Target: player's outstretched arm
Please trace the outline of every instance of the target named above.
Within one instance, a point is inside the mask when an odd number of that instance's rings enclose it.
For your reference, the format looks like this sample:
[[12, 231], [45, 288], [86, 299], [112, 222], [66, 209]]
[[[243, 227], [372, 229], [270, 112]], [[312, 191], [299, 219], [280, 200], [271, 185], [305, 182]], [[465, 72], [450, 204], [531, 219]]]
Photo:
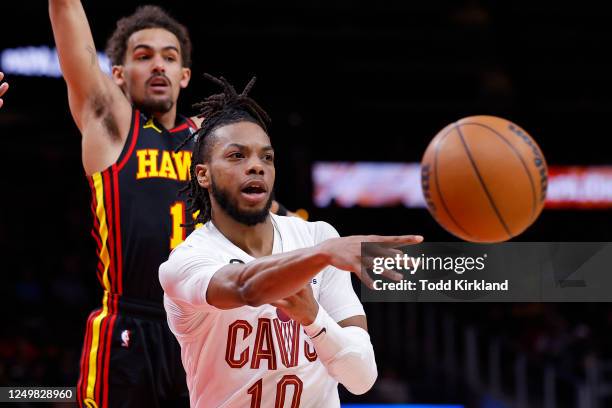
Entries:
[[100, 69], [92, 34], [82, 5], [79, 0], [49, 0], [49, 13], [58, 54], [63, 75], [68, 87], [69, 102], [72, 115], [83, 136], [83, 163], [88, 174], [104, 169], [115, 161], [123, 145], [124, 139], [128, 134], [131, 118], [131, 109], [130, 104], [117, 85]]
[[196, 306], [208, 304], [220, 309], [228, 309], [240, 307], [245, 305], [258, 306], [285, 298], [295, 293], [304, 287], [314, 275], [327, 266], [331, 265], [343, 270], [355, 273], [360, 279], [365, 280], [365, 276], [361, 276], [361, 242], [378, 242], [399, 246], [422, 242], [422, 237], [410, 235], [404, 236], [369, 236], [353, 236], [329, 239], [313, 247], [260, 258], [247, 264], [213, 265], [205, 258], [192, 257], [184, 258], [175, 251], [160, 268], [160, 280], [163, 288], [167, 295]]
[[3, 101], [2, 96], [5, 94], [9, 87], [9, 85], [7, 82], [3, 82], [4, 77], [4, 73], [2, 72], [0, 72], [0, 109], [3, 105]]

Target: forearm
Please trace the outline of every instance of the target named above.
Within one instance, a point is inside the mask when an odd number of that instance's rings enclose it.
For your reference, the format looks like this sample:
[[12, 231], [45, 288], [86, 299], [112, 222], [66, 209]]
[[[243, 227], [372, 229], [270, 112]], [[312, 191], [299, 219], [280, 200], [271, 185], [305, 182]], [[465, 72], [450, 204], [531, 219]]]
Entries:
[[245, 306], [259, 306], [277, 301], [292, 295], [305, 287], [312, 277], [329, 264], [330, 257], [319, 246], [305, 248], [253, 260], [247, 264], [231, 263], [219, 267], [219, 261], [197, 255], [185, 255], [185, 251], [177, 250], [160, 266], [159, 273], [160, 282], [166, 295], [197, 307], [209, 305], [219, 309], [230, 309]]
[[353, 394], [362, 394], [368, 391], [373, 385], [377, 377], [377, 368], [373, 349], [369, 335], [364, 329], [355, 326], [341, 327], [328, 315], [323, 308], [319, 306], [319, 311], [315, 320], [311, 325], [304, 327], [305, 332], [311, 339], [319, 358], [333, 378], [343, 385]]
[[70, 96], [78, 102], [95, 89], [100, 89], [105, 86], [103, 74], [98, 65], [97, 54], [93, 38], [86, 14], [80, 1], [76, 0], [49, 0], [49, 13], [61, 68], [64, 78], [68, 85]]
[[245, 265], [239, 275], [237, 281], [241, 296], [247, 304], [254, 306], [269, 303], [290, 296], [302, 288], [320, 271], [329, 264], [329, 256], [316, 245], [315, 247], [302, 249], [258, 259]]

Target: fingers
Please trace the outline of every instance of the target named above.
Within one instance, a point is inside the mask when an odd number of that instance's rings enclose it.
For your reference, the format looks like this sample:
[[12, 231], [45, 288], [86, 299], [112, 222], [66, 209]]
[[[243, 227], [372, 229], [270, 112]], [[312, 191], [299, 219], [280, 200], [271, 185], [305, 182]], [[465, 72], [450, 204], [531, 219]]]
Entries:
[[373, 291], [374, 288], [374, 283], [372, 279], [367, 272], [368, 271], [364, 269], [356, 273], [357, 277], [361, 280], [363, 284]]
[[[365, 286], [374, 291], [374, 281], [370, 275], [368, 270], [364, 268], [360, 271], [355, 273], [355, 274], [362, 282]], [[380, 277], [384, 277], [393, 281], [400, 281], [405, 277], [401, 273], [390, 269], [386, 269], [380, 274], [375, 275], [377, 280], [380, 280]]]
[[393, 244], [386, 244], [373, 243], [362, 246], [363, 252], [363, 256], [374, 257], [392, 257], [396, 255], [401, 255], [404, 253], [400, 250], [392, 247]]
[[394, 281], [398, 281], [402, 280], [404, 276], [400, 273], [396, 271], [390, 269], [386, 269], [382, 272], [381, 276], [383, 276]]
[[1, 97], [5, 94], [9, 87], [9, 84], [7, 83], [2, 83], [2, 82], [4, 78], [4, 73], [2, 72], [0, 72], [0, 108], [1, 108], [3, 104], [3, 100]]
[[389, 236], [388, 236], [371, 235], [367, 237], [369, 242], [374, 242], [394, 244], [416, 244], [421, 243], [424, 239], [422, 236], [418, 235]]
[[[347, 271], [355, 273], [365, 286], [373, 290], [374, 282], [368, 273], [374, 265], [374, 259], [379, 258], [394, 258], [398, 256], [403, 256], [404, 252], [393, 247], [400, 247], [406, 245], [417, 244], [423, 241], [423, 237], [418, 235], [388, 236], [373, 235], [361, 236], [346, 237], [351, 240], [350, 253], [344, 257], [340, 257], [338, 261], [334, 266]], [[397, 271], [385, 268], [379, 275], [395, 281], [403, 280], [403, 275]], [[407, 259], [406, 264], [413, 265], [412, 259]], [[362, 243], [369, 243], [363, 247]], [[360, 249], [364, 250], [362, 254]], [[356, 259], [352, 258], [356, 255]]]
[[[397, 281], [403, 279], [403, 275], [399, 272], [395, 270], [387, 268], [384, 268], [381, 272], [374, 274], [378, 276], [383, 276], [392, 280]], [[362, 271], [366, 271], [366, 273], [374, 273], [372, 272], [374, 265], [374, 258], [365, 256], [361, 258], [361, 266], [358, 270], [362, 273]], [[410, 260], [409, 262], [411, 265], [412, 263]]]
[[[2, 97], [4, 93], [8, 90], [9, 86], [9, 84], [5, 82], [5, 83], [0, 84], [0, 97]], [[1, 82], [1, 78], [0, 80]]]
[[[365, 285], [373, 290], [373, 281], [369, 274], [373, 267], [375, 258], [394, 258], [398, 256], [404, 256], [404, 252], [392, 247], [397, 246], [401, 246], [409, 244], [417, 244], [423, 241], [423, 237], [419, 235], [391, 236], [385, 236], [371, 235], [365, 237], [367, 242], [373, 243], [362, 247], [364, 250], [361, 260], [361, 269], [356, 274]], [[385, 268], [381, 272], [376, 274], [378, 280], [381, 276], [394, 281], [399, 281], [405, 278], [403, 274], [393, 269]], [[405, 262], [408, 267], [413, 267], [414, 263], [412, 258], [409, 256]]]

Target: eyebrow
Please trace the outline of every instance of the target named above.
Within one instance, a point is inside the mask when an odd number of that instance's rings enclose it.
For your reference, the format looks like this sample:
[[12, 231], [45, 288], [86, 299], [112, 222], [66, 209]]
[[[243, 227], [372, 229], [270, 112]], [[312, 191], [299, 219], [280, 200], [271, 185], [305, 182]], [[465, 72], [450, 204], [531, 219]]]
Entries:
[[[143, 44], [137, 44], [133, 49], [133, 51], [135, 51], [139, 49], [153, 50], [154, 48], [149, 45]], [[180, 53], [179, 49], [177, 47], [173, 46], [167, 46], [162, 48], [162, 51], [173, 50], [178, 53]]]
[[[235, 147], [242, 150], [247, 148], [247, 146], [245, 145], [240, 144], [236, 143], [232, 143], [228, 145], [227, 144], [227, 148]], [[267, 145], [263, 147], [262, 150], [267, 151], [272, 151], [274, 150], [272, 146], [271, 145]]]

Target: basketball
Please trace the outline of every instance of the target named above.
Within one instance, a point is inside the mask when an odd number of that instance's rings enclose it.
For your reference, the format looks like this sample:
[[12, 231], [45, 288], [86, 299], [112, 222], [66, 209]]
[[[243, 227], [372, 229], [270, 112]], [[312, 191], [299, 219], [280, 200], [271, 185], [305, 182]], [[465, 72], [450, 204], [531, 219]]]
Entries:
[[436, 221], [449, 232], [466, 241], [488, 243], [506, 241], [520, 234], [537, 219], [544, 205], [547, 187], [547, 165], [540, 148], [528, 133], [510, 121], [495, 116], [474, 116], [464, 118], [445, 127], [431, 141], [424, 154], [421, 164], [421, 177], [423, 194], [428, 209]]

